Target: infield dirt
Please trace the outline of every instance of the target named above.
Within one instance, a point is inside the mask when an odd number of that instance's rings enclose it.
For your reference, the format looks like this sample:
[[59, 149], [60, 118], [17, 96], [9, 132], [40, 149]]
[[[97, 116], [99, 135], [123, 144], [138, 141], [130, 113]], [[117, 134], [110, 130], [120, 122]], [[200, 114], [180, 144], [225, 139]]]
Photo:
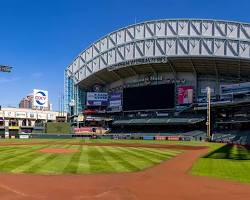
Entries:
[[78, 152], [78, 150], [72, 149], [55, 148], [43, 148], [45, 149], [38, 150], [38, 152], [45, 153], [51, 153], [62, 154], [73, 153]]
[[[108, 200], [158, 200], [194, 200], [199, 199], [208, 200], [212, 199], [217, 200], [225, 199], [230, 200], [250, 200], [250, 185], [227, 181], [206, 177], [192, 176], [187, 173], [196, 159], [207, 152], [208, 148], [201, 148], [193, 149], [191, 148], [180, 155], [144, 171], [133, 173], [107, 174], [89, 175], [50, 175], [4, 174], [0, 174], [0, 200], [11, 200], [16, 199], [25, 200], [30, 199], [34, 200], [38, 199], [83, 200], [93, 200], [97, 199]], [[147, 145], [142, 146], [147, 148]], [[172, 148], [173, 145], [168, 145]]]

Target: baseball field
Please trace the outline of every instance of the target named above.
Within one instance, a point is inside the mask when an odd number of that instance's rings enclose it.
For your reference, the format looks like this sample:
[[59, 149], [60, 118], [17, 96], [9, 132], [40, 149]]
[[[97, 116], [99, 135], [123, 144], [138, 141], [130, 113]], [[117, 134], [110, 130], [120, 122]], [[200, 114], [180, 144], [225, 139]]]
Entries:
[[249, 147], [237, 145], [216, 145], [210, 144], [210, 147], [214, 149], [207, 154], [196, 161], [192, 169], [191, 174], [195, 175], [208, 176], [212, 176], [212, 177], [228, 179], [237, 181], [250, 183], [250, 151]]
[[57, 174], [101, 173], [126, 172], [138, 171], [152, 166], [179, 154], [181, 151], [173, 150], [157, 149], [138, 147], [120, 147], [98, 146], [93, 146], [70, 144], [64, 143], [66, 144], [48, 144], [26, 145], [4, 146], [0, 146], [0, 171], [4, 172], [21, 173]]
[[205, 200], [210, 198], [217, 199], [225, 198], [230, 199], [249, 199], [250, 193], [250, 151], [247, 147], [232, 145], [217, 144], [201, 142], [123, 140], [111, 140], [53, 139], [12, 140], [0, 140], [0, 191], [1, 199], [119, 199], [166, 199], [166, 195], [173, 200], [182, 199], [195, 199], [203, 195]]

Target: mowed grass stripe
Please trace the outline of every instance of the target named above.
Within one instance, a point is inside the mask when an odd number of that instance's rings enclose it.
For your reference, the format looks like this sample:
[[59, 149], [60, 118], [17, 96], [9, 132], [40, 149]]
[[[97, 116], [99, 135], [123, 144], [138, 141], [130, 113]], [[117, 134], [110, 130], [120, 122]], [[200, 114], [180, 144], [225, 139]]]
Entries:
[[3, 153], [7, 152], [11, 150], [11, 151], [16, 150], [12, 147], [14, 146], [4, 146], [0, 147], [0, 155]]
[[250, 167], [250, 151], [244, 147], [233, 145], [226, 145], [222, 146], [218, 146], [210, 150], [213, 150], [205, 156], [196, 161], [193, 166], [191, 173], [195, 175], [208, 176], [223, 178], [240, 181], [242, 182], [246, 182], [250, 183], [250, 173], [249, 175]]
[[140, 170], [146, 168], [147, 168], [153, 164], [153, 162], [151, 161], [148, 162], [145, 158], [141, 157], [137, 157], [133, 152], [129, 152], [128, 153], [127, 148], [118, 148], [118, 150], [122, 151], [125, 155], [123, 156], [129, 160], [133, 160], [134, 161], [133, 164], [135, 164]]
[[[44, 169], [50, 173], [56, 174], [60, 174], [64, 173], [63, 171], [66, 166], [67, 166], [71, 161], [72, 156], [76, 153], [69, 153], [57, 154], [56, 152], [55, 156], [56, 155], [55, 157], [46, 163], [45, 163], [41, 169], [44, 170]], [[66, 149], [76, 149], [71, 147], [73, 146], [69, 144], [67, 145], [60, 145], [59, 148]]]
[[16, 167], [16, 168], [11, 171], [15, 173], [21, 172], [19, 173], [30, 173], [35, 172], [40, 166], [41, 168], [41, 162], [43, 162], [43, 160], [47, 159], [47, 157], [51, 156], [51, 154], [47, 154], [43, 153], [45, 154], [37, 154], [29, 163], [25, 163], [22, 165]]
[[[72, 155], [70, 154], [63, 154], [51, 153], [47, 153], [50, 154], [50, 155], [37, 164], [36, 168], [34, 165], [33, 167], [28, 170], [33, 173], [50, 174], [58, 174], [62, 173], [65, 166], [69, 161]], [[48, 147], [51, 148], [67, 148], [71, 146], [72, 145], [61, 145], [57, 144], [59, 145], [55, 145]]]
[[45, 147], [49, 145], [42, 146], [38, 145], [39, 146], [33, 146], [26, 148], [21, 149], [19, 148], [13, 148], [17, 151], [14, 152], [10, 155], [8, 154], [2, 157], [0, 157], [0, 168], [7, 163], [7, 164], [11, 162], [11, 161], [15, 161], [17, 159], [22, 158], [30, 154], [31, 154], [35, 151], [37, 151], [44, 148], [47, 148]]
[[238, 161], [227, 159], [213, 159], [201, 158], [195, 164], [193, 168], [191, 173], [194, 175], [209, 176], [223, 178], [245, 182], [250, 182], [250, 173], [249, 175], [250, 167], [250, 161], [244, 160], [236, 160]]
[[103, 151], [105, 152], [105, 156], [108, 161], [113, 168], [115, 168], [115, 172], [125, 172], [129, 171], [127, 167], [123, 164], [125, 163], [119, 162], [121, 160], [117, 160], [117, 157], [112, 156], [108, 150], [113, 151], [117, 151], [117, 147], [103, 147]]
[[[32, 158], [30, 156], [30, 162], [26, 162], [22, 165], [19, 166], [12, 170], [12, 172], [17, 172], [34, 173], [38, 169], [44, 164], [44, 160], [51, 160], [52, 156], [52, 154], [47, 153], [35, 152], [35, 153]], [[53, 148], [61, 147], [61, 145], [53, 145]], [[47, 146], [50, 148], [51, 148], [51, 145]]]
[[174, 156], [180, 153], [181, 151], [174, 150], [168, 149], [159, 149], [145, 148], [139, 148], [142, 149], [147, 149], [149, 153], [150, 152], [157, 153], [159, 155], [165, 155], [167, 154], [171, 156]]
[[17, 148], [9, 147], [5, 149], [0, 149], [0, 161], [2, 156], [2, 158], [5, 158], [7, 156], [8, 156], [13, 153], [16, 152], [17, 152]]
[[158, 155], [162, 155], [160, 154], [165, 155], [175, 156], [182, 152], [182, 151], [173, 150], [167, 149], [168, 150], [164, 149], [160, 150], [156, 149], [152, 149], [146, 148], [148, 149], [148, 153], [149, 152], [157, 153]]
[[23, 165], [28, 162], [31, 162], [32, 160], [32, 159], [36, 158], [38, 154], [37, 153], [36, 151], [45, 147], [34, 148], [30, 149], [29, 150], [28, 152], [24, 151], [27, 153], [21, 152], [23, 153], [17, 156], [9, 158], [11, 159], [6, 159], [6, 161], [1, 162], [0, 167], [1, 170], [4, 171], [11, 171], [16, 168]]
[[[106, 148], [110, 148], [110, 147], [103, 147], [99, 146], [98, 148], [97, 146], [97, 150], [103, 155], [103, 159], [104, 159], [107, 165], [106, 166], [107, 172], [115, 172], [114, 162], [113, 164], [109, 162], [111, 161], [107, 159], [108, 152], [104, 150], [108, 149]], [[112, 146], [111, 148], [112, 149]]]
[[[16, 173], [27, 173], [50, 174], [60, 174], [93, 173], [126, 172], [139, 171], [169, 158], [173, 156], [176, 152], [155, 149], [151, 149], [143, 147], [116, 147], [94, 146], [75, 145], [69, 140], [71, 142], [60, 140], [60, 144], [54, 141], [58, 140], [53, 140], [55, 143], [51, 142], [44, 144], [38, 144], [7, 147], [0, 147], [0, 171], [6, 171]], [[61, 148], [76, 149], [80, 151], [78, 152], [66, 154], [46, 153], [45, 154], [37, 151], [44, 148]]]
[[98, 149], [101, 147], [90, 147], [89, 145], [88, 149], [89, 163], [90, 168], [90, 172], [94, 173], [95, 172], [107, 172], [112, 171], [109, 169], [113, 167], [108, 163], [104, 157], [104, 154]]
[[239, 174], [241, 174], [242, 178], [243, 176], [242, 181], [247, 180], [248, 180], [249, 183], [250, 181], [249, 182], [250, 178], [250, 174], [249, 176], [250, 166], [250, 161], [248, 160], [242, 160], [244, 161], [240, 161], [239, 164], [241, 166], [237, 167], [233, 167], [233, 165], [236, 163], [232, 162], [231, 161], [231, 165], [230, 167], [234, 169], [234, 174], [236, 174], [236, 177], [239, 177]]
[[177, 154], [166, 152], [167, 151], [161, 152], [152, 151], [151, 149], [144, 150], [146, 149], [137, 148], [139, 149], [136, 149], [140, 152], [141, 152], [145, 155], [153, 157], [160, 160], [165, 160], [167, 155], [168, 156], [172, 157], [176, 155]]
[[113, 147], [100, 147], [100, 151], [101, 151], [104, 157], [104, 158], [109, 165], [109, 170], [110, 168], [109, 172], [119, 172], [125, 169], [125, 170], [127, 169], [111, 156], [107, 150], [108, 149], [113, 149]]
[[76, 152], [74, 153], [73, 154], [69, 160], [68, 164], [64, 167], [63, 172], [64, 173], [73, 173], [73, 174], [77, 173], [77, 170], [78, 168], [81, 155], [82, 147], [80, 144], [79, 147], [76, 149], [80, 152]]
[[[129, 160], [134, 160], [134, 162], [136, 165], [137, 166], [141, 169], [147, 168], [151, 166], [157, 163], [154, 160], [151, 159], [154, 157], [150, 156], [152, 157], [150, 158], [146, 156], [143, 156], [142, 152], [138, 154], [138, 153], [133, 152], [133, 151], [137, 151], [138, 152], [136, 149], [136, 148], [132, 150], [133, 149], [127, 148], [120, 148], [122, 147], [118, 148], [120, 150], [124, 152], [127, 156]], [[161, 160], [157, 162], [158, 163], [164, 159], [161, 159]], [[145, 149], [144, 151], [146, 151]]]
[[144, 152], [148, 153], [150, 155], [156, 155], [164, 157], [167, 156], [174, 156], [178, 154], [180, 152], [175, 152], [167, 150], [164, 149], [160, 150], [150, 148], [138, 147], [140, 148], [135, 147], [131, 147], [131, 149], [133, 149]]
[[124, 166], [125, 169], [126, 167], [126, 171], [130, 172], [132, 171], [136, 171], [140, 170], [140, 166], [139, 168], [138, 166], [134, 164], [134, 159], [128, 159], [126, 158], [130, 155], [126, 155], [126, 152], [125, 152], [114, 147], [115, 148], [108, 148], [106, 149], [110, 156], [114, 158], [113, 159], [117, 160], [118, 163]]
[[[147, 154], [147, 150], [145, 150], [145, 148], [143, 152], [136, 148], [127, 148], [122, 150], [132, 155], [133, 156], [137, 159], [139, 159], [144, 162], [151, 164], [155, 164], [160, 163], [163, 159], [160, 159], [152, 156], [148, 156]], [[172, 156], [165, 156], [164, 159], [164, 160], [165, 160], [171, 157]]]
[[82, 145], [84, 146], [81, 146], [81, 149], [79, 161], [77, 171], [77, 173], [90, 173], [90, 167], [89, 163], [88, 148], [90, 147], [86, 146]]
[[3, 161], [5, 161], [12, 158], [27, 152], [30, 152], [30, 149], [25, 147], [26, 148], [20, 148], [12, 147], [12, 150], [6, 152], [2, 152], [0, 155], [0, 164]]
[[16, 168], [21, 168], [26, 166], [27, 165], [31, 165], [29, 164], [34, 162], [34, 160], [35, 160], [42, 155], [43, 155], [43, 153], [39, 153], [38, 150], [43, 149], [49, 147], [49, 145], [45, 145], [47, 146], [43, 146], [36, 150], [30, 150], [30, 153], [27, 153], [14, 158], [10, 161], [9, 161], [2, 166], [2, 169], [7, 169], [7, 170], [15, 172], [16, 171], [20, 171]]
[[43, 165], [46, 164], [50, 161], [54, 159], [57, 155], [55, 154], [43, 154], [45, 155], [41, 155], [40, 157], [41, 158], [36, 161], [37, 162], [32, 162], [32, 164], [28, 166], [29, 167], [25, 169], [24, 172], [31, 173], [38, 173], [43, 170], [40, 169], [43, 168]]

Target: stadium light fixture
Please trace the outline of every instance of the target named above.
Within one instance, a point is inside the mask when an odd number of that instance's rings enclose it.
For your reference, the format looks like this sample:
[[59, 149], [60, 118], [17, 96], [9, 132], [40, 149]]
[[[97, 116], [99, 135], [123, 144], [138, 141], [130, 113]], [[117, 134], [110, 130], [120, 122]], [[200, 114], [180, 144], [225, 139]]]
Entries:
[[[0, 65], [0, 72], [5, 72], [10, 73], [12, 69], [12, 67], [5, 65]], [[1, 107], [2, 107], [0, 104], [0, 109], [1, 111]]]
[[6, 72], [10, 73], [12, 69], [12, 67], [5, 65], [0, 65], [0, 72]]

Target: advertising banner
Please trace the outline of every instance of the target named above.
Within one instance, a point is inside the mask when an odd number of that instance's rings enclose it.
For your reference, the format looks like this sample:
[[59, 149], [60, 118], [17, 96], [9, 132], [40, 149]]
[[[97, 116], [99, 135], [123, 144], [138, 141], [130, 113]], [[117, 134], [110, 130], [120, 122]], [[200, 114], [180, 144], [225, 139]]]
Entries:
[[221, 95], [242, 93], [250, 93], [250, 82], [247, 82], [243, 83], [235, 84], [225, 85], [221, 85], [220, 87], [221, 91]]
[[0, 117], [3, 118], [4, 116], [4, 112], [2, 111], [0, 111]]
[[[207, 88], [202, 88], [201, 91], [202, 94], [205, 94], [206, 97], [207, 93]], [[215, 93], [215, 92], [214, 88], [210, 88], [211, 94]]]
[[16, 112], [16, 118], [26, 118], [27, 116], [26, 117], [26, 112]]
[[47, 118], [47, 114], [43, 113], [38, 113], [37, 115], [37, 119], [45, 119], [46, 121]]
[[36, 119], [37, 117], [37, 113], [33, 112], [28, 112], [27, 114], [27, 118], [29, 118]]
[[4, 117], [11, 118], [15, 118], [15, 112], [11, 111], [4, 111]]
[[101, 92], [103, 93], [93, 92], [88, 92], [87, 95], [87, 106], [107, 106], [108, 104], [108, 93], [105, 93]]
[[22, 139], [29, 139], [29, 135], [19, 135], [19, 138]]
[[112, 93], [111, 95], [110, 93], [109, 102], [109, 107], [121, 107], [122, 105], [122, 93]]
[[179, 86], [178, 89], [178, 104], [189, 104], [193, 103], [193, 86]]
[[47, 118], [49, 120], [56, 120], [56, 115], [54, 114], [48, 113]]
[[33, 92], [33, 104], [34, 106], [43, 107], [48, 107], [48, 91], [36, 89], [34, 89]]

